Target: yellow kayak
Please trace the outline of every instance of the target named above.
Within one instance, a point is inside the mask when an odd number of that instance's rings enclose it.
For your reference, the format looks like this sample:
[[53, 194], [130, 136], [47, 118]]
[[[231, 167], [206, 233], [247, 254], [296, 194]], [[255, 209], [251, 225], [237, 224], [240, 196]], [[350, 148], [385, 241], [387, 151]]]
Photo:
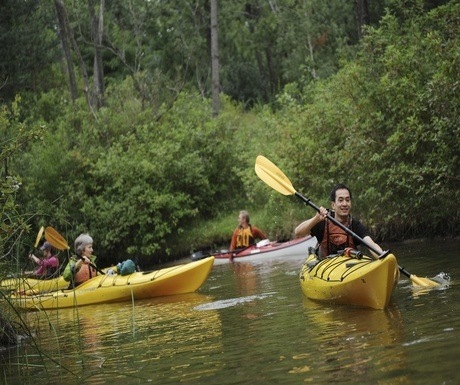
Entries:
[[12, 278], [5, 279], [0, 282], [0, 290], [8, 290], [21, 292], [25, 292], [30, 290], [37, 293], [49, 292], [67, 288], [69, 286], [69, 282], [66, 282], [61, 276], [56, 278], [48, 279], [40, 279], [24, 277]]
[[10, 297], [15, 307], [29, 310], [56, 309], [102, 303], [129, 301], [133, 299], [141, 299], [195, 292], [205, 282], [211, 271], [214, 261], [214, 256], [205, 259], [181, 265], [169, 267], [150, 272], [135, 272], [126, 276], [116, 275], [99, 275], [91, 279], [72, 290], [60, 290], [55, 292], [36, 295], [24, 295], [14, 294]]
[[[40, 279], [24, 276], [22, 277], [8, 278], [0, 281], [0, 290], [9, 291], [13, 291], [18, 292], [22, 294], [36, 294], [45, 293], [65, 289], [69, 287], [69, 282], [65, 281], [61, 275], [55, 278], [45, 279]], [[116, 266], [110, 266], [101, 270], [105, 272], [110, 269], [116, 270]]]
[[366, 256], [360, 256], [360, 259], [342, 255], [330, 256], [319, 261], [315, 255], [311, 254], [302, 267], [300, 275], [300, 280], [302, 291], [306, 297], [313, 300], [367, 307], [375, 309], [383, 309], [387, 307], [399, 278], [399, 271], [397, 261], [394, 255], [390, 254], [381, 259], [376, 260]]

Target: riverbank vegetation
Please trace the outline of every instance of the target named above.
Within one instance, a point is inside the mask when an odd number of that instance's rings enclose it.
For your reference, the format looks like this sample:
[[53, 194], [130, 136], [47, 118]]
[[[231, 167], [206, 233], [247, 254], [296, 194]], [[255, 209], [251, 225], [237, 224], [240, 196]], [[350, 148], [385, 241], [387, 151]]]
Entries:
[[146, 267], [188, 255], [195, 250], [228, 244], [240, 208], [249, 210], [253, 223], [265, 230], [271, 239], [290, 239], [295, 225], [314, 213], [293, 197], [285, 197], [268, 188], [253, 172], [256, 155], [265, 155], [282, 169], [298, 191], [319, 205], [328, 205], [328, 193], [334, 183], [344, 182], [354, 190], [354, 214], [372, 228], [377, 239], [392, 240], [435, 235], [457, 235], [459, 231], [459, 140], [460, 6], [457, 1], [371, 1], [345, 2], [341, 1], [219, 2], [218, 14], [219, 95], [212, 92], [210, 7], [215, 1], [157, 2], [134, 1], [72, 2], [57, 0], [53, 2], [5, 1], [1, 8], [0, 80], [2, 109], [0, 113], [2, 214], [1, 257], [10, 269], [22, 266], [40, 226], [54, 226], [71, 244], [79, 232], [90, 231], [102, 266], [135, 257]]

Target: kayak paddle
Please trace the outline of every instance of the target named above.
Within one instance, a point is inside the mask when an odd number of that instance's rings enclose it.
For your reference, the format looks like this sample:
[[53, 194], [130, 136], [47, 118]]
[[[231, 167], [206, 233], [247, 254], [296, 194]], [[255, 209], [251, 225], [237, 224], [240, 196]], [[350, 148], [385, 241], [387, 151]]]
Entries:
[[34, 246], [35, 250], [37, 248], [43, 235], [45, 229], [44, 226], [40, 226], [42, 227], [40, 228], [38, 233], [36, 239]]
[[45, 238], [51, 245], [57, 249], [62, 251], [66, 250], [70, 250], [70, 248], [65, 239], [53, 228], [49, 226], [48, 226], [45, 231]]
[[[38, 247], [41, 240], [43, 236], [44, 230], [45, 230], [44, 226], [41, 226], [37, 234], [36, 239], [34, 244], [34, 248], [29, 252], [29, 255], [34, 253], [34, 252]], [[22, 270], [24, 272], [28, 266], [30, 261], [30, 258], [28, 258], [27, 262]], [[31, 272], [25, 272], [26, 276], [27, 275]]]
[[198, 251], [194, 253], [191, 255], [191, 259], [195, 261], [200, 260], [206, 258], [210, 256], [214, 256], [217, 254], [230, 254], [229, 259], [229, 261], [233, 261], [233, 258], [245, 250], [255, 245], [251, 243], [251, 245], [231, 251], [227, 250], [221, 250], [208, 252]]
[[[297, 192], [288, 178], [278, 167], [269, 160], [260, 154], [256, 159], [255, 167], [255, 171], [259, 178], [272, 188], [284, 195], [295, 195], [318, 212], [320, 211], [319, 207], [301, 194]], [[427, 278], [421, 278], [409, 273], [409, 272], [398, 265], [400, 272], [410, 279], [414, 285], [429, 287], [437, 286], [440, 284]], [[327, 218], [356, 239], [363, 243], [370, 250], [377, 254], [381, 254], [377, 250], [366, 242], [360, 237], [329, 214], [327, 214]], [[379, 257], [382, 258], [388, 254], [388, 251]]]
[[[70, 248], [67, 242], [62, 236], [59, 232], [56, 231], [53, 227], [49, 226], [45, 228], [45, 238], [51, 245], [57, 249], [62, 251], [65, 250], [70, 250]], [[98, 272], [103, 275], [105, 274], [104, 271], [103, 271], [98, 268], [92, 263], [88, 264]], [[78, 258], [82, 259], [82, 257], [78, 255]]]

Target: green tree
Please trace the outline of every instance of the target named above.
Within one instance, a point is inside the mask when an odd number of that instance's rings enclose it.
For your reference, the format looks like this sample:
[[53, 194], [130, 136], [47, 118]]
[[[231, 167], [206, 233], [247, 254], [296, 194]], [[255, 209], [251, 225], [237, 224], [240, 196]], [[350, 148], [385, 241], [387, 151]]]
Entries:
[[[402, 20], [390, 13], [384, 17], [380, 27], [368, 30], [363, 40], [362, 49], [357, 60], [348, 64], [327, 82], [319, 83], [312, 103], [303, 107], [300, 112], [304, 123], [291, 127], [295, 144], [290, 145], [291, 153], [298, 154], [299, 164], [308, 164], [307, 169], [296, 171], [303, 176], [302, 185], [318, 186], [314, 193], [318, 196], [335, 182], [349, 183], [359, 198], [359, 210], [369, 218], [369, 224], [378, 228], [381, 236], [388, 239], [419, 234], [427, 235], [438, 232], [441, 225], [451, 234], [458, 226], [459, 210], [454, 206], [458, 196], [458, 151], [459, 145], [458, 96], [451, 84], [457, 84], [456, 73], [459, 67], [459, 59], [457, 54], [459, 5], [454, 2], [425, 14], [422, 7], [414, 7], [409, 18]], [[436, 210], [433, 214], [427, 216], [427, 210]], [[321, 174], [314, 170], [323, 170]]]
[[26, 0], [18, 2], [13, 0], [5, 0], [0, 3], [0, 86], [2, 99], [6, 102], [12, 102], [16, 94], [22, 90], [36, 92], [56, 86], [55, 82], [49, 75], [48, 71], [51, 64], [60, 61], [57, 38], [54, 29], [52, 8], [48, 6], [47, 2], [39, 2], [32, 0]]
[[9, 108], [5, 103], [0, 106], [0, 124], [1, 142], [0, 163], [2, 166], [0, 170], [0, 202], [1, 206], [0, 241], [0, 260], [10, 264], [10, 267], [17, 265], [13, 262], [17, 261], [15, 251], [15, 247], [19, 245], [23, 242], [24, 236], [30, 231], [30, 220], [33, 214], [25, 215], [18, 203], [18, 195], [22, 187], [22, 181], [19, 175], [15, 174], [15, 160], [28, 142], [41, 139], [43, 132], [43, 128], [31, 129], [21, 121], [19, 105], [20, 105], [20, 98], [16, 98]]

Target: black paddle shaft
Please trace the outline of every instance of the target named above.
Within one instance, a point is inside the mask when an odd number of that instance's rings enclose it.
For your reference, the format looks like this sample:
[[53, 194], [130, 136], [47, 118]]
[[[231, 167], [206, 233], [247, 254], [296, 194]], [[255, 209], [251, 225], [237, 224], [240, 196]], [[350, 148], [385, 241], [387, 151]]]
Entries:
[[[349, 228], [345, 226], [329, 214], [327, 214], [327, 218], [346, 232], [358, 240], [363, 244], [370, 250], [379, 255], [379, 259], [384, 257], [389, 254], [390, 250], [384, 251], [380, 256], [380, 252], [373, 247], [369, 244], [362, 238], [355, 233]], [[295, 191], [295, 195], [318, 212], [320, 212], [320, 208], [313, 203], [312, 201], [301, 194]]]

